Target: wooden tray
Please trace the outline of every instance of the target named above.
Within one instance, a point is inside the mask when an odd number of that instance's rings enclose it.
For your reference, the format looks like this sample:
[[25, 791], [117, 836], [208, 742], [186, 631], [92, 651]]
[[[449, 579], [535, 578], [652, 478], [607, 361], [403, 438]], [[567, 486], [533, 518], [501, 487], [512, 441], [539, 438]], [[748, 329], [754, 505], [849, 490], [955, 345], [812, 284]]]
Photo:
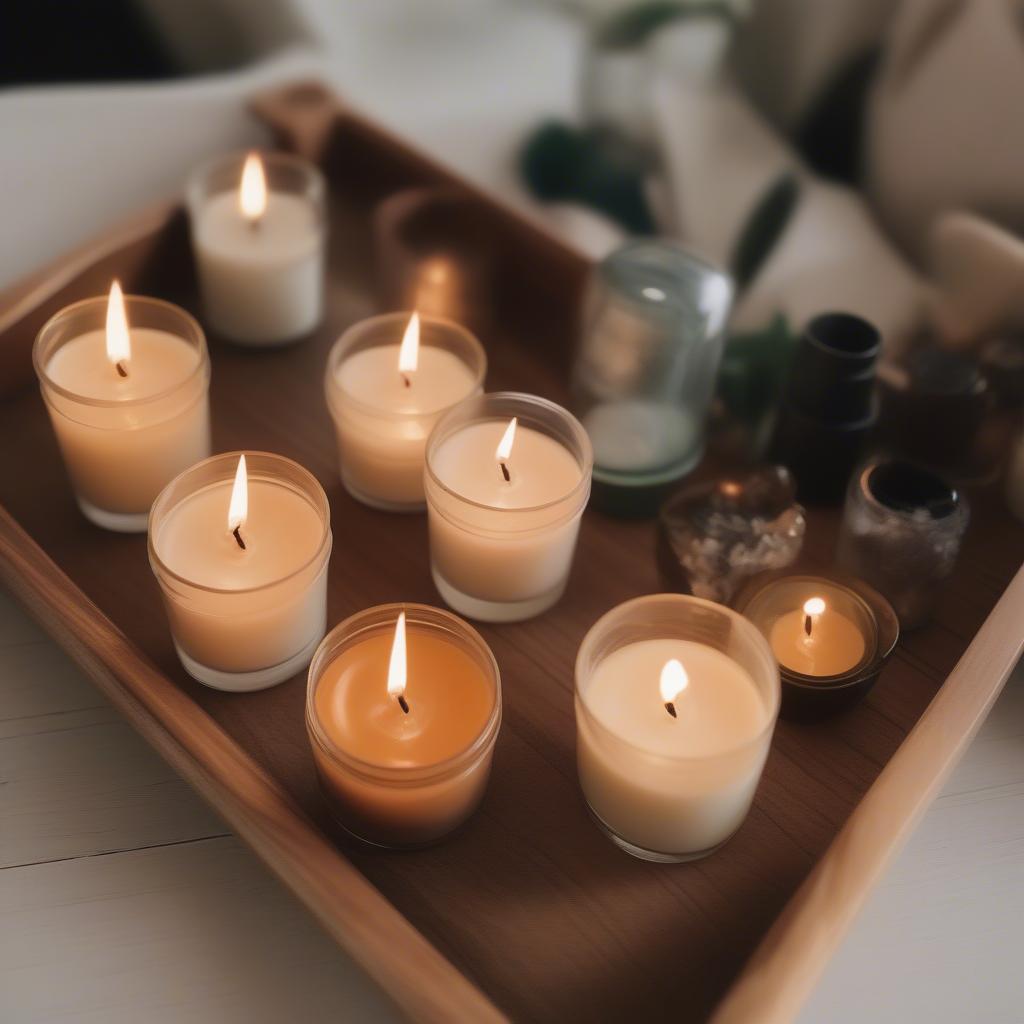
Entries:
[[[867, 703], [823, 725], [780, 723], [753, 811], [737, 836], [707, 861], [670, 867], [645, 864], [620, 853], [590, 823], [577, 787], [571, 669], [580, 638], [598, 616], [618, 601], [658, 589], [651, 523], [620, 523], [588, 511], [568, 593], [556, 609], [533, 622], [481, 628], [501, 665], [506, 708], [490, 787], [481, 810], [460, 833], [430, 851], [398, 854], [367, 848], [333, 830], [319, 798], [303, 723], [304, 676], [262, 693], [228, 696], [192, 683], [175, 657], [143, 537], [106, 533], [87, 524], [75, 506], [31, 369], [30, 344], [43, 321], [64, 304], [105, 290], [116, 273], [129, 290], [165, 297], [198, 311], [185, 217], [177, 205], [149, 212], [12, 291], [0, 306], [0, 575], [139, 730], [217, 809], [410, 1016], [422, 1020], [703, 1020], [763, 1022], [789, 1020], [888, 859], [935, 792], [998, 693], [1022, 646], [1024, 574], [1010, 582], [1024, 555], [1024, 532], [1009, 520], [996, 493], [971, 494], [974, 521], [932, 626], [906, 638]], [[318, 86], [304, 83], [259, 99], [256, 106], [288, 145], [321, 162], [331, 186], [331, 260], [327, 323], [310, 342], [289, 350], [252, 352], [212, 342], [214, 449], [265, 448], [298, 459], [322, 480], [331, 501], [335, 546], [330, 572], [330, 621], [375, 603], [398, 600], [440, 603], [430, 581], [425, 516], [391, 516], [361, 507], [342, 490], [321, 382], [326, 352], [342, 328], [373, 310], [369, 218], [375, 202], [402, 186], [454, 181], [450, 175], [344, 110]], [[563, 400], [584, 261], [486, 198], [488, 228], [502, 251], [491, 327], [482, 337], [490, 357], [489, 389], [517, 388]], [[835, 541], [837, 511], [813, 511], [806, 543], [811, 556], [828, 562]]]

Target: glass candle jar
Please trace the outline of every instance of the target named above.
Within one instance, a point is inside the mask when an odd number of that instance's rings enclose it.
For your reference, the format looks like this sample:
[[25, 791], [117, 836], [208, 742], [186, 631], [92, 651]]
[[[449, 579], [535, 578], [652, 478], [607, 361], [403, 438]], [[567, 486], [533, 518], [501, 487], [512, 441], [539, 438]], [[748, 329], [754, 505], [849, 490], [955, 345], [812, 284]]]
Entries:
[[782, 684], [782, 715], [793, 718], [815, 718], [841, 711], [864, 697], [874, 686], [899, 637], [899, 619], [885, 598], [861, 580], [769, 572], [754, 577], [741, 589], [734, 602], [735, 609], [751, 621], [766, 638], [779, 665]]
[[185, 468], [210, 455], [209, 392], [210, 365], [203, 331], [193, 317], [177, 306], [155, 299], [130, 295], [123, 298], [128, 340], [128, 355], [119, 360], [108, 357], [107, 331], [108, 297], [85, 299], [58, 312], [41, 328], [33, 347], [33, 362], [43, 396], [79, 506], [90, 522], [113, 531], [144, 532], [151, 504], [165, 484]]
[[219, 157], [198, 169], [189, 180], [186, 192], [196, 264], [206, 319], [213, 331], [236, 343], [263, 346], [292, 342], [310, 334], [322, 321], [324, 264], [326, 247], [325, 186], [321, 173], [311, 164], [293, 155], [274, 152], [258, 154], [235, 153]]
[[969, 519], [968, 508], [959, 491], [931, 472], [908, 462], [873, 458], [852, 477], [847, 494], [837, 553], [838, 564], [845, 570], [866, 580], [892, 603], [905, 630], [922, 626], [930, 615], [940, 585], [952, 572]]
[[[390, 511], [421, 511], [424, 506], [424, 449], [431, 430], [443, 413], [463, 399], [481, 392], [487, 364], [485, 352], [476, 337], [453, 321], [419, 314], [391, 313], [362, 320], [345, 331], [329, 353], [325, 378], [325, 393], [336, 430], [342, 481], [351, 495], [367, 505]], [[415, 355], [402, 363], [403, 340], [414, 330]]]
[[[285, 457], [260, 451], [212, 456], [173, 479], [154, 502], [150, 517], [148, 550], [151, 567], [161, 588], [175, 646], [183, 666], [192, 677], [212, 688], [231, 691], [259, 690], [280, 683], [305, 667], [326, 630], [327, 569], [332, 545], [329, 504], [321, 486], [307, 470]], [[245, 494], [247, 509], [238, 517], [236, 495]], [[244, 469], [240, 469], [240, 455], [245, 455]]]
[[607, 612], [587, 633], [577, 655], [575, 674], [578, 775], [588, 807], [600, 827], [619, 847], [642, 859], [669, 862], [697, 859], [714, 851], [739, 828], [750, 807], [764, 765], [779, 708], [779, 672], [765, 639], [749, 621], [723, 606], [695, 597], [660, 593], [631, 600]]
[[590, 492], [592, 452], [585, 430], [569, 412], [543, 398], [505, 391], [471, 398], [457, 405], [440, 420], [427, 442], [425, 480], [433, 580], [445, 602], [464, 615], [486, 621], [517, 621], [538, 615], [557, 602], [566, 587], [582, 514]]
[[[432, 843], [458, 827], [477, 807], [485, 791], [501, 719], [501, 694], [499, 669], [487, 644], [468, 624], [446, 611], [420, 604], [391, 604], [365, 610], [340, 623], [323, 641], [310, 664], [306, 709], [306, 723], [323, 793], [336, 820], [347, 830], [367, 842], [389, 847], [414, 847]], [[402, 612], [404, 687], [398, 695], [390, 693], [397, 621]]]
[[727, 275], [676, 244], [647, 240], [632, 242], [612, 253], [597, 267], [589, 294], [585, 331], [572, 375], [573, 409], [581, 419], [593, 444], [595, 500], [610, 511], [628, 514], [650, 514], [669, 486], [694, 468], [704, 453], [706, 420], [723, 345], [723, 329], [732, 302], [733, 286]]

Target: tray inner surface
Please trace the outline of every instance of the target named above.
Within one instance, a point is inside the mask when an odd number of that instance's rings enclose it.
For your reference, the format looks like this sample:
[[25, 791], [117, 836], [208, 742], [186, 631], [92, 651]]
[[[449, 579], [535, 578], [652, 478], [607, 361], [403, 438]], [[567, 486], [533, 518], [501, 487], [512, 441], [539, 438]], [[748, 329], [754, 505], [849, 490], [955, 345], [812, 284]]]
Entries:
[[[703, 1019], [935, 693], [1024, 557], [1024, 533], [1004, 513], [998, 493], [971, 494], [973, 520], [955, 576], [944, 589], [933, 624], [905, 638], [868, 702], [833, 721], [810, 725], [780, 723], [753, 810], [737, 836], [710, 859], [687, 865], [653, 867], [618, 852], [589, 821], [576, 782], [571, 671], [578, 644], [595, 618], [619, 601], [658, 589], [652, 523], [620, 523], [588, 510], [569, 589], [559, 606], [534, 622], [481, 628], [501, 667], [506, 710], [490, 787], [481, 810], [460, 833], [436, 848], [412, 853], [379, 852], [348, 839], [329, 823], [319, 798], [303, 724], [304, 676], [262, 693], [226, 696], [197, 685], [185, 675], [174, 654], [143, 537], [108, 534], [88, 525], [76, 509], [30, 368], [30, 338], [45, 316], [68, 301], [105, 291], [116, 272], [129, 290], [168, 298], [199, 314], [185, 222], [179, 213], [158, 232], [101, 259], [3, 337], [5, 389], [19, 385], [0, 409], [0, 502], [113, 622], [283, 785], [347, 856], [414, 925], [512, 1017], [526, 1020]], [[341, 120], [324, 157], [332, 192], [331, 259], [327, 322], [314, 339], [294, 349], [259, 352], [238, 350], [211, 338], [214, 450], [267, 449], [298, 459], [321, 480], [331, 501], [334, 537], [329, 594], [330, 623], [372, 604], [392, 601], [440, 602], [430, 580], [425, 516], [392, 516], [364, 508], [348, 497], [339, 483], [333, 433], [321, 392], [326, 351], [344, 327], [374, 310], [369, 213], [375, 201], [397, 188], [434, 179], [438, 174], [365, 127]], [[496, 210], [491, 229], [503, 252], [492, 322], [481, 334], [491, 362], [487, 389], [525, 389], [563, 402], [576, 305], [586, 267], [553, 244]], [[810, 514], [806, 554], [827, 565], [834, 546], [838, 512], [815, 509]]]

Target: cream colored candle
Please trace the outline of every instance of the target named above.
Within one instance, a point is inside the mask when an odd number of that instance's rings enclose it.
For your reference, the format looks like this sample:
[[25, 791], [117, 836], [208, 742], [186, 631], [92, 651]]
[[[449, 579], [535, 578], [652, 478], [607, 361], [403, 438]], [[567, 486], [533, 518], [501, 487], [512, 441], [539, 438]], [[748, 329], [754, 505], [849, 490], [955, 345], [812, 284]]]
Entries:
[[432, 569], [435, 583], [448, 605], [472, 617], [493, 621], [511, 621], [539, 614], [558, 600], [566, 586], [577, 539], [580, 518], [589, 493], [592, 458], [589, 442], [580, 424], [564, 410], [541, 399], [505, 393], [463, 403], [438, 426], [428, 445], [427, 489]]
[[769, 640], [774, 653], [782, 667], [810, 676], [831, 676], [847, 672], [863, 660], [866, 648], [864, 635], [854, 622], [839, 611], [828, 606], [825, 600], [819, 597], [811, 597], [799, 608], [781, 615], [772, 623]]
[[292, 157], [272, 153], [263, 158], [250, 153], [243, 165], [237, 155], [220, 160], [201, 170], [189, 188], [194, 250], [206, 317], [212, 329], [234, 341], [254, 345], [269, 345], [293, 341], [311, 334], [323, 316], [323, 268], [325, 247], [322, 206], [324, 189], [319, 174], [311, 165]]
[[208, 459], [171, 483], [154, 505], [150, 533], [150, 561], [162, 588], [175, 645], [186, 671], [203, 683], [224, 690], [253, 690], [276, 684], [305, 667], [326, 629], [326, 573], [331, 544], [328, 504], [321, 488], [305, 470], [285, 458], [264, 453], [231, 454]]
[[209, 363], [202, 331], [188, 314], [171, 304], [135, 296], [124, 297], [116, 280], [108, 298], [89, 299], [61, 311], [44, 326], [35, 343], [34, 362], [53, 427], [80, 507], [88, 518], [104, 528], [126, 531], [145, 531], [150, 506], [162, 487], [185, 468], [209, 455], [210, 445], [208, 399]]
[[344, 622], [325, 639], [310, 668], [306, 718], [322, 788], [338, 821], [363, 839], [390, 846], [414, 846], [435, 841], [462, 823], [480, 803], [486, 785], [501, 715], [499, 674], [492, 655], [477, 633], [455, 616], [426, 605], [390, 606], [369, 609]]
[[[759, 781], [779, 704], [778, 672], [764, 640], [752, 625], [726, 608], [682, 595], [653, 595], [620, 605], [595, 625], [581, 647], [576, 670], [577, 757], [581, 787], [591, 811], [610, 836], [630, 853], [653, 860], [683, 860], [709, 853], [735, 832], [745, 817]], [[725, 644], [725, 651], [695, 637], [704, 637]]]
[[420, 317], [416, 312], [383, 315], [359, 322], [342, 335], [329, 357], [324, 389], [336, 428], [341, 476], [347, 490], [361, 502], [390, 511], [417, 511], [424, 506], [424, 449], [431, 430], [443, 413], [468, 396], [481, 393], [487, 358], [475, 337], [455, 323], [434, 317]]

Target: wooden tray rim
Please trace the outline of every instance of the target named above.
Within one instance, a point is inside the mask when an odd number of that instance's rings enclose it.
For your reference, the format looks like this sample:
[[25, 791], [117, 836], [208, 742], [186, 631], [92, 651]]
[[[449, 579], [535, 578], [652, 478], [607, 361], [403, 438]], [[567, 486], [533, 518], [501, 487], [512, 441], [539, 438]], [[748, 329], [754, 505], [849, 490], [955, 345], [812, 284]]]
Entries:
[[[501, 1021], [507, 1018], [406, 920], [311, 822], [278, 783], [144, 655], [0, 505], [0, 577], [39, 622], [141, 734], [227, 822], [312, 913], [335, 940], [413, 1020]], [[872, 890], [954, 768], [993, 705], [1024, 648], [1024, 566], [1017, 573], [940, 689], [759, 945], [712, 1018], [715, 1024], [781, 1024], [794, 1018]], [[180, 209], [179, 197], [149, 207], [5, 290], [0, 297], [0, 334], [102, 257], [163, 228]], [[332, 98], [331, 115], [361, 120]], [[523, 221], [549, 244], [560, 244], [530, 220]], [[269, 94], [270, 101], [305, 82]], [[422, 163], [454, 177], [426, 157]]]

